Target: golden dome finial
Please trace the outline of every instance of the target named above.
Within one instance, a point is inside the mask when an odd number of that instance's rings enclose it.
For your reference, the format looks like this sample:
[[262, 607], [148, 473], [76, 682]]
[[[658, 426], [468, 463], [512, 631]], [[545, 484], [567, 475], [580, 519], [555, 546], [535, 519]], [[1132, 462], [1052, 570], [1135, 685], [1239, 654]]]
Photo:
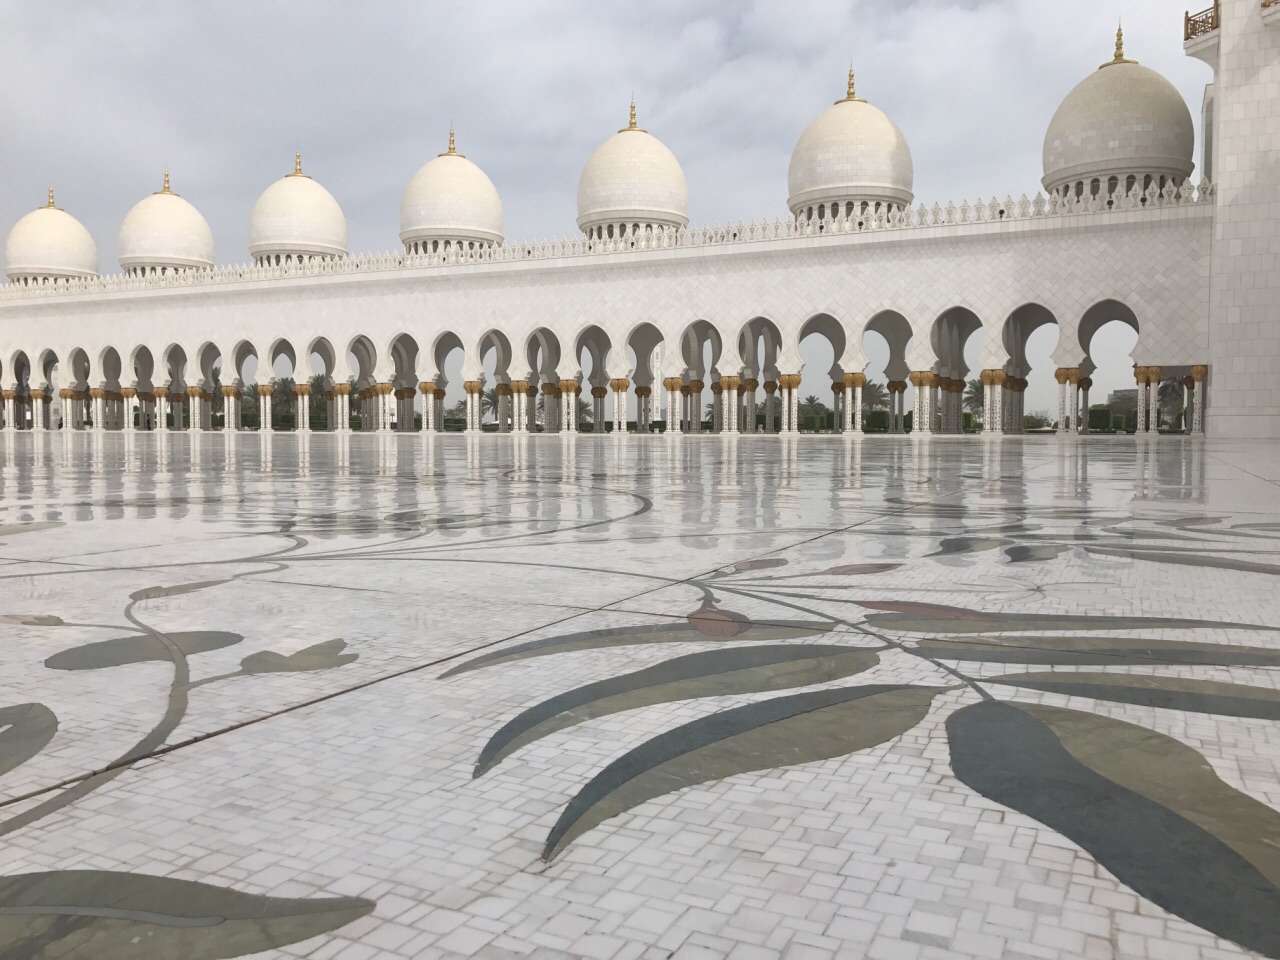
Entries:
[[166, 168], [163, 175], [163, 184], [161, 193], [166, 194], [171, 194], [170, 185], [170, 177], [169, 172]]
[[52, 209], [57, 209], [54, 198], [54, 190], [51, 184], [48, 189], [48, 193], [47, 208]]
[[449, 129], [448, 147], [446, 151], [439, 154], [440, 157], [449, 156], [453, 156], [462, 157], [463, 155], [457, 152], [456, 145], [455, 131], [452, 122]]
[[1104, 67], [1119, 64], [1123, 64], [1136, 63], [1136, 61], [1125, 59], [1123, 28], [1122, 21], [1118, 26], [1116, 34], [1116, 39], [1114, 55], [1114, 59], [1103, 65]]
[[294, 172], [297, 176], [302, 174], [302, 167], [300, 150], [295, 151], [295, 165]]
[[866, 102], [863, 99], [858, 97], [856, 93], [855, 72], [851, 63], [848, 74], [847, 83], [847, 90], [846, 97], [836, 103], [851, 102]]
[[636, 111], [636, 104], [633, 96], [630, 103], [629, 124], [628, 128], [633, 130], [638, 129]]

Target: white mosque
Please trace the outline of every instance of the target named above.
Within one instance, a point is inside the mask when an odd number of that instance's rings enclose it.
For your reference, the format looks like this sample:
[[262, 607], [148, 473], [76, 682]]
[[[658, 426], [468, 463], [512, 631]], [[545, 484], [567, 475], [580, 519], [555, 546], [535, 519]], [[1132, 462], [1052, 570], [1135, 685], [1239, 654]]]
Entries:
[[[1203, 105], [1205, 140], [1198, 172], [1191, 112], [1168, 80], [1127, 56], [1122, 44], [1066, 96], [1044, 136], [1043, 195], [922, 206], [913, 193], [913, 157], [904, 135], [889, 117], [857, 94], [854, 82], [802, 132], [791, 157], [786, 218], [711, 227], [689, 225], [687, 180], [675, 155], [632, 116], [587, 159], [577, 190], [579, 238], [534, 242], [507, 240], [498, 190], [454, 142], [415, 174], [402, 195], [398, 251], [351, 256], [341, 205], [295, 158], [294, 170], [263, 191], [251, 213], [249, 265], [217, 266], [209, 224], [168, 182], [127, 212], [119, 233], [120, 273], [101, 276], [95, 240], [53, 196], [13, 226], [4, 248], [8, 284], [0, 287], [0, 370], [4, 430], [67, 430], [210, 429], [213, 391], [225, 397], [225, 429], [240, 429], [244, 394], [258, 394], [266, 428], [272, 403], [294, 405], [298, 431], [310, 431], [311, 390], [324, 389], [330, 429], [413, 429], [442, 430], [446, 357], [454, 370], [460, 350], [469, 431], [482, 430], [481, 393], [496, 387], [499, 432], [583, 430], [578, 396], [590, 393], [594, 430], [700, 432], [706, 390], [715, 398], [711, 430], [728, 433], [758, 430], [757, 403], [776, 394], [763, 428], [786, 433], [798, 430], [799, 341], [815, 332], [829, 340], [836, 360], [830, 371], [839, 430], [860, 431], [867, 373], [889, 381], [893, 431], [902, 430], [906, 384], [913, 385], [915, 435], [961, 432], [964, 381], [977, 375], [986, 388], [986, 432], [1020, 432], [1030, 333], [1055, 323], [1060, 432], [1086, 431], [1094, 334], [1115, 319], [1134, 328], [1140, 435], [1154, 436], [1153, 392], [1163, 380], [1182, 379], [1189, 403], [1188, 433], [1280, 439], [1280, 162], [1280, 1], [1224, 0], [1185, 21], [1186, 52], [1215, 68]], [[887, 369], [869, 371], [862, 340], [869, 330], [882, 334], [891, 349]], [[292, 367], [295, 397], [273, 397], [271, 372]], [[964, 345], [982, 331], [981, 370], [968, 370]]]

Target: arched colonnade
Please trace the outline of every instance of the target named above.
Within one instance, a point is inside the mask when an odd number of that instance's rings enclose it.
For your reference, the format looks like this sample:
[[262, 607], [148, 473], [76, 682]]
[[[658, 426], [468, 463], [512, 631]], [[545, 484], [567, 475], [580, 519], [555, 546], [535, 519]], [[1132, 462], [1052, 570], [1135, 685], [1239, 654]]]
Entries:
[[[995, 434], [1022, 433], [1024, 395], [1031, 370], [1025, 351], [1031, 334], [1049, 323], [1059, 328], [1053, 374], [1058, 384], [1060, 432], [1087, 432], [1095, 334], [1116, 319], [1138, 332], [1134, 373], [1138, 396], [1138, 433], [1156, 433], [1156, 390], [1172, 376], [1182, 380], [1186, 394], [1186, 432], [1203, 433], [1208, 367], [1152, 357], [1136, 312], [1120, 300], [1102, 300], [1075, 316], [1034, 301], [993, 319], [970, 305], [957, 305], [922, 323], [891, 307], [870, 312], [862, 323], [839, 319], [836, 312], [818, 313], [785, 328], [765, 315], [731, 323], [698, 317], [676, 325], [646, 320], [621, 333], [607, 322], [591, 323], [567, 330], [494, 326], [478, 335], [447, 329], [433, 333], [404, 330], [381, 340], [370, 334], [216, 342], [19, 348], [0, 354], [3, 430], [209, 430], [219, 407], [223, 429], [272, 429], [273, 411], [287, 407], [292, 430], [445, 430], [448, 365], [461, 371], [463, 393], [462, 430], [478, 432], [491, 417], [499, 432], [650, 431], [662, 419], [669, 433], [800, 432], [801, 342], [814, 335], [827, 340], [834, 358], [830, 374], [837, 433], [864, 429], [862, 391], [869, 377], [886, 381], [890, 433], [904, 432], [907, 384], [914, 388], [912, 420], [919, 434], [961, 434], [965, 385], [975, 373], [983, 385], [984, 431]], [[866, 338], [883, 337], [889, 357], [882, 370], [868, 370]], [[972, 372], [965, 357], [973, 337], [980, 337], [980, 368]], [[257, 407], [256, 419], [245, 410], [246, 398]], [[713, 398], [709, 417], [703, 407], [708, 390]]]

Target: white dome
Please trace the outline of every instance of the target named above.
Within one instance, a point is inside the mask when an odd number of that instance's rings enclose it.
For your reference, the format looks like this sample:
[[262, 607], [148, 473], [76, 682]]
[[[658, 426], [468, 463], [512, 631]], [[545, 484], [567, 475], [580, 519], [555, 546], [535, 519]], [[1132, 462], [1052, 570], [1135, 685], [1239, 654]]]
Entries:
[[793, 151], [788, 173], [789, 207], [795, 215], [822, 204], [883, 203], [899, 207], [909, 205], [913, 199], [914, 166], [908, 143], [900, 130], [882, 111], [856, 96], [851, 71], [847, 96], [824, 111], [803, 131]]
[[1123, 57], [1122, 36], [1117, 41], [1116, 59], [1095, 71], [1069, 93], [1050, 122], [1044, 145], [1044, 186], [1051, 191], [1072, 184], [1097, 178], [1105, 182], [1109, 176], [1168, 176], [1182, 181], [1193, 173], [1194, 129], [1190, 110], [1174, 86], [1159, 73]]
[[295, 172], [274, 182], [260, 195], [251, 212], [249, 253], [257, 263], [273, 257], [304, 259], [315, 258], [338, 258], [347, 256], [347, 224], [341, 208], [335, 199], [323, 186], [302, 172], [300, 154], [295, 157]]
[[90, 277], [98, 275], [98, 261], [96, 247], [90, 234], [79, 221], [54, 205], [52, 188], [50, 189], [48, 205], [26, 215], [17, 222], [8, 235], [5, 247], [6, 272], [11, 280], [46, 278], [64, 279]]
[[499, 245], [503, 239], [502, 202], [493, 183], [480, 168], [455, 150], [454, 135], [451, 129], [448, 151], [429, 161], [411, 178], [402, 197], [400, 213], [400, 238], [409, 252], [415, 252], [414, 245], [449, 241]]
[[589, 158], [580, 177], [578, 188], [578, 226], [589, 234], [593, 228], [615, 225], [628, 227], [641, 226], [680, 227], [688, 224], [688, 188], [682, 168], [675, 156], [663, 143], [636, 125], [634, 102], [631, 108], [630, 125], [606, 140]]
[[211, 267], [214, 262], [214, 244], [212, 232], [206, 220], [194, 206], [169, 190], [169, 177], [166, 171], [163, 190], [145, 198], [127, 213], [122, 223], [118, 239], [119, 264], [127, 272], [150, 269], [186, 269]]

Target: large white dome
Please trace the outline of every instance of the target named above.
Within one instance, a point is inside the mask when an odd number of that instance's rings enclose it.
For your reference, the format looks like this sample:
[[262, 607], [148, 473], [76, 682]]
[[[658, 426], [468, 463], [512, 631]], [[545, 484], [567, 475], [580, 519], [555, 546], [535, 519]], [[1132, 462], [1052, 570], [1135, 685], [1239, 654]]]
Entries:
[[442, 244], [501, 244], [503, 239], [503, 222], [501, 200], [493, 183], [478, 166], [456, 151], [454, 133], [450, 130], [448, 150], [427, 163], [411, 178], [402, 197], [400, 213], [400, 237], [408, 253], [438, 252]]
[[249, 250], [256, 263], [269, 264], [314, 258], [331, 259], [347, 256], [347, 224], [341, 208], [333, 196], [321, 185], [302, 171], [300, 154], [296, 154], [294, 172], [271, 184], [256, 201], [251, 213]]
[[1044, 185], [1049, 191], [1098, 179], [1104, 191], [1109, 177], [1169, 177], [1181, 182], [1194, 171], [1194, 129], [1190, 111], [1175, 87], [1159, 73], [1124, 58], [1122, 34], [1117, 37], [1116, 57], [1078, 84], [1061, 103], [1049, 126], [1044, 145]]
[[48, 204], [22, 217], [11, 230], [5, 244], [6, 273], [11, 280], [18, 281], [37, 279], [65, 279], [91, 277], [98, 275], [98, 259], [95, 243], [86, 228], [77, 220], [55, 205], [52, 188], [50, 187]]
[[619, 235], [648, 227], [682, 227], [688, 223], [688, 188], [682, 168], [675, 156], [662, 142], [637, 126], [633, 101], [629, 125], [605, 141], [589, 158], [580, 177], [578, 188], [578, 226], [589, 235], [612, 235], [615, 228]]
[[909, 205], [913, 199], [914, 166], [908, 143], [900, 130], [882, 111], [856, 96], [853, 75], [850, 71], [846, 98], [827, 108], [802, 133], [793, 151], [788, 173], [789, 207], [796, 216], [816, 217], [834, 207], [836, 212], [848, 213], [852, 204], [884, 204], [894, 208]]
[[214, 264], [214, 244], [212, 232], [206, 220], [195, 207], [169, 190], [169, 175], [165, 172], [163, 190], [145, 198], [127, 213], [122, 223], [118, 239], [119, 264], [128, 273], [207, 268]]

